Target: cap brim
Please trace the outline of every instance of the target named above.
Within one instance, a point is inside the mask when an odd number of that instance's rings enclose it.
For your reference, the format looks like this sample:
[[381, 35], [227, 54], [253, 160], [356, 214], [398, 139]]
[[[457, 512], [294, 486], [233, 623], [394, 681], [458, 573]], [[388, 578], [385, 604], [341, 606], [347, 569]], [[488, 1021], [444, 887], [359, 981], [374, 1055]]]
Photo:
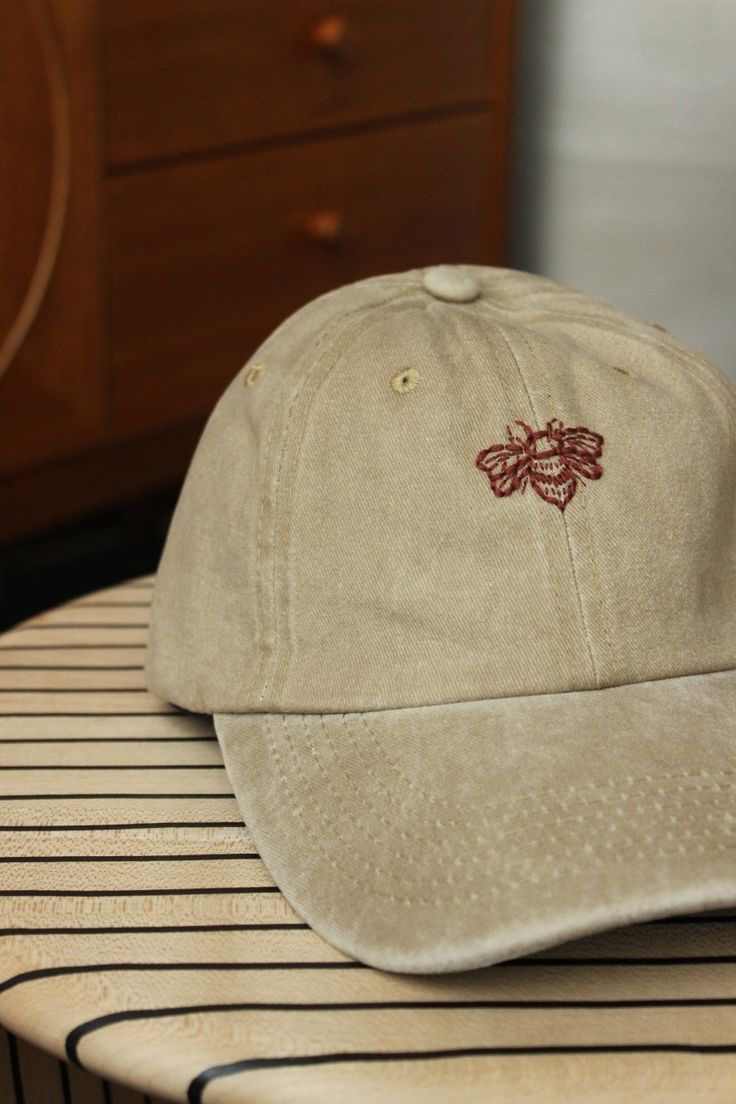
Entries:
[[612, 927], [665, 915], [736, 905], [736, 670], [594, 690], [352, 714], [271, 714], [217, 715], [215, 721], [227, 771], [244, 819], [272, 877], [294, 909], [326, 940], [352, 957], [384, 970], [430, 974], [479, 967]]

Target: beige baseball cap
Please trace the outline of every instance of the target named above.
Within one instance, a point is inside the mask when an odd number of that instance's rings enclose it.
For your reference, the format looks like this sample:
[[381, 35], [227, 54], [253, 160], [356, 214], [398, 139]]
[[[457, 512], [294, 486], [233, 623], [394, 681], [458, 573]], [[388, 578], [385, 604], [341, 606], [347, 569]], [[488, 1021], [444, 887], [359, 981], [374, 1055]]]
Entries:
[[291, 315], [259, 348], [216, 405], [194, 456], [169, 533], [155, 589], [146, 676], [155, 693], [188, 710], [211, 713], [240, 810], [271, 876], [296, 911], [331, 944], [365, 963], [391, 971], [442, 972], [480, 967], [617, 925], [670, 914], [736, 905], [736, 388], [717, 368], [656, 325], [639, 321], [591, 296], [538, 276], [500, 268], [444, 265], [362, 280], [322, 296]]

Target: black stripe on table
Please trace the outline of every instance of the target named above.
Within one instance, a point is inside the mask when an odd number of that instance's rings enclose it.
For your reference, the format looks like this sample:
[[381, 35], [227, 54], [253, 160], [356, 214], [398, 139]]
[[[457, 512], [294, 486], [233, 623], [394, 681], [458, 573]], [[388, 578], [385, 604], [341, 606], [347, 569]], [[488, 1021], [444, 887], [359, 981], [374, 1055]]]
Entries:
[[11, 1073], [15, 1100], [15, 1104], [25, 1104], [25, 1098], [19, 1059], [16, 1036], [8, 1030], [7, 1035]]
[[68, 737], [56, 738], [52, 737], [42, 738], [0, 738], [0, 745], [7, 744], [66, 744], [70, 743], [97, 744], [157, 743], [161, 742], [182, 743], [205, 742], [217, 742], [217, 736], [170, 736], [166, 737]]
[[122, 764], [60, 764], [56, 763], [24, 765], [0, 765], [0, 771], [51, 771], [55, 772], [62, 771], [129, 771], [133, 772], [155, 770], [159, 771], [176, 770], [224, 770], [223, 762], [217, 763], [185, 764], [171, 764], [167, 763], [155, 764], [138, 764], [134, 763]]
[[384, 1010], [399, 1011], [469, 1009], [492, 1010], [585, 1010], [602, 1009], [725, 1006], [736, 1006], [736, 998], [624, 998], [620, 999], [535, 999], [524, 1000], [460, 999], [345, 1001], [301, 1002], [227, 1002], [117, 1011], [95, 1017], [78, 1025], [68, 1033], [65, 1042], [65, 1052], [69, 1061], [78, 1066], [82, 1065], [78, 1052], [81, 1041], [91, 1033], [119, 1023], [200, 1014], [215, 1014], [248, 1011], [303, 1012], [343, 1012]]
[[[16, 628], [14, 632], [46, 631], [60, 629], [68, 630], [73, 629], [91, 629], [96, 630], [119, 629], [149, 629], [149, 623], [105, 622], [52, 622], [40, 624], [22, 624]], [[91, 643], [88, 647], [95, 647]]]
[[364, 964], [353, 960], [337, 961], [310, 960], [300, 961], [269, 961], [262, 962], [220, 962], [216, 961], [156, 963], [145, 962], [141, 963], [120, 962], [39, 968], [14, 975], [0, 983], [0, 993], [27, 982], [55, 977], [94, 973], [174, 971], [262, 971], [285, 970], [366, 970], [370, 968]]
[[228, 827], [243, 828], [245, 823], [241, 820], [231, 821], [185, 821], [141, 822], [123, 822], [104, 824], [62, 824], [14, 825], [0, 826], [0, 832], [31, 832], [106, 831], [146, 829], [194, 828]]
[[206, 896], [213, 895], [277, 893], [281, 891], [275, 886], [250, 886], [216, 887], [191, 887], [187, 888], [91, 890], [57, 890], [27, 889], [5, 890], [0, 891], [0, 898], [29, 897], [56, 898], [89, 898], [132, 897], [160, 897], [194, 895]]
[[136, 709], [128, 711], [116, 709], [115, 712], [99, 713], [92, 712], [78, 713], [60, 713], [47, 710], [43, 713], [4, 713], [0, 711], [0, 719], [6, 716], [15, 720], [21, 720], [26, 716], [34, 716], [38, 718], [42, 716], [78, 716], [114, 716], [182, 716], [181, 710], [175, 709], [155, 709], [147, 711]]
[[182, 853], [158, 855], [143, 854], [139, 855], [109, 855], [101, 856], [89, 855], [67, 856], [22, 856], [0, 857], [0, 864], [13, 863], [63, 863], [90, 862], [97, 863], [120, 862], [201, 861], [224, 861], [245, 859], [249, 860], [261, 858], [257, 852], [245, 853], [218, 853], [196, 854]]
[[193, 798], [204, 800], [215, 799], [234, 799], [233, 793], [218, 793], [196, 792], [189, 793], [105, 792], [101, 793], [79, 792], [77, 793], [30, 794], [0, 794], [0, 800], [5, 801], [19, 800], [26, 801], [51, 800], [116, 799], [127, 798], [162, 800]]
[[[135, 971], [148, 972], [154, 971], [215, 970], [229, 971], [320, 970], [345, 969], [368, 970], [373, 968], [356, 960], [333, 961], [316, 960], [292, 961], [222, 962], [213, 961], [195, 962], [149, 963], [111, 962], [40, 968], [13, 975], [0, 983], [0, 993], [21, 984], [46, 978], [90, 973], [107, 973]], [[499, 964], [494, 968], [505, 972], [523, 967], [537, 968], [542, 967], [610, 968], [691, 966], [736, 964], [736, 956], [683, 956], [654, 958], [649, 957], [631, 958], [599, 957], [564, 959], [551, 958], [521, 959]], [[272, 887], [272, 892], [279, 892], [276, 887]], [[259, 892], [270, 892], [268, 887]], [[243, 892], [237, 889], [229, 892]], [[258, 892], [255, 886], [251, 891]]]
[[[260, 931], [301, 929], [306, 931], [311, 926], [303, 922], [263, 922], [199, 924], [151, 925], [114, 925], [75, 927], [46, 927], [42, 926], [30, 927], [0, 928], [0, 937], [9, 937], [42, 934], [51, 936], [55, 935], [116, 934], [125, 933], [136, 934], [223, 931]], [[727, 923], [732, 921], [727, 919], [723, 921], [714, 921]]]
[[[146, 643], [107, 643], [59, 644], [19, 644], [15, 643], [5, 644], [0, 644], [0, 650], [15, 651], [46, 651], [51, 650], [58, 651], [83, 650], [88, 651], [111, 650], [134, 650], [145, 651]], [[5, 639], [10, 639], [9, 635], [5, 635]]]
[[69, 1074], [67, 1065], [61, 1060], [59, 1060], [58, 1065], [61, 1084], [62, 1098], [63, 1104], [73, 1104], [69, 1080]]
[[308, 930], [310, 926], [303, 922], [267, 922], [238, 923], [162, 925], [116, 925], [81, 927], [37, 927], [0, 929], [0, 937], [10, 937], [40, 934], [52, 936], [57, 935], [120, 934], [152, 934], [190, 932], [229, 931], [245, 931]]
[[425, 1051], [336, 1052], [313, 1055], [291, 1055], [276, 1057], [247, 1059], [208, 1068], [193, 1079], [188, 1088], [187, 1097], [189, 1104], [203, 1104], [203, 1091], [215, 1079], [251, 1070], [360, 1062], [414, 1061], [493, 1056], [526, 1056], [558, 1054], [596, 1054], [674, 1052], [701, 1054], [736, 1054], [736, 1044], [688, 1044], [663, 1042], [647, 1044], [613, 1044], [501, 1047], [480, 1047]]
[[49, 672], [54, 671], [71, 671], [75, 672], [98, 671], [142, 671], [146, 668], [141, 664], [127, 665], [43, 665], [0, 664], [0, 670], [35, 671]]

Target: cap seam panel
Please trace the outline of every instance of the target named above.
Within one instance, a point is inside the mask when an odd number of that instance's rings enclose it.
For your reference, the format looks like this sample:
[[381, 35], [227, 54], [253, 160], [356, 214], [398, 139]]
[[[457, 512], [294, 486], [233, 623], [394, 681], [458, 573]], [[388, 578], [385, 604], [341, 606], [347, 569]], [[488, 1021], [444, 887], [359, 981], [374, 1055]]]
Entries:
[[[595, 687], [600, 688], [601, 682], [593, 649], [590, 630], [587, 620], [580, 590], [567, 520], [563, 512], [562, 517], [563, 528], [572, 575], [573, 584], [579, 612], [581, 625], [590, 661]], [[534, 418], [535, 424], [541, 424], [537, 410], [520, 364], [504, 326], [497, 324], [499, 334], [505, 343], [516, 366]]]
[[[610, 630], [608, 609], [604, 608], [603, 592], [600, 572], [597, 560], [585, 495], [579, 496], [582, 504], [583, 516], [594, 579], [594, 587], [603, 633], [604, 641], [608, 654], [610, 664], [614, 663], [614, 650]], [[548, 375], [523, 331], [520, 336], [530, 355], [538, 366], [550, 405], [550, 412], [554, 413], [552, 409], [553, 403]], [[598, 674], [597, 681], [599, 687], [603, 681]], [[565, 516], [566, 530], [569, 536], [569, 526]], [[577, 572], [574, 568], [576, 581], [577, 587]], [[583, 605], [581, 594], [579, 604]], [[591, 637], [591, 653], [592, 651], [592, 641]]]
[[[263, 608], [266, 604], [264, 598], [260, 567], [265, 558], [263, 554], [263, 522], [265, 513], [267, 476], [270, 466], [271, 450], [275, 435], [279, 411], [278, 405], [275, 405], [272, 415], [269, 433], [264, 458], [264, 470], [261, 485], [261, 496], [255, 545], [255, 574], [259, 581], [258, 590], [259, 595], [258, 610], [259, 633], [260, 643], [258, 665], [246, 691], [246, 697], [249, 698], [254, 691], [260, 677], [266, 655], [266, 628], [268, 621], [267, 611]], [[246, 509], [248, 498], [246, 493], [243, 500], [243, 509]], [[272, 650], [275, 645], [275, 640], [271, 642]]]
[[[582, 686], [562, 690], [504, 694], [491, 698], [451, 699], [421, 704], [383, 706], [372, 709], [357, 707], [312, 710], [300, 708], [285, 711], [289, 716], [333, 716], [343, 713], [350, 715], [362, 712], [372, 715], [410, 710], [441, 709], [456, 706], [470, 706], [491, 702], [504, 702], [515, 698], [528, 700], [543, 697], [563, 697], [569, 694], [598, 694], [642, 685], [663, 683], [675, 680], [703, 678], [720, 675], [736, 675], [736, 667], [717, 667], [644, 678], [639, 680], [608, 684], [600, 687]], [[215, 706], [210, 709], [212, 716], [262, 716], [268, 712], [284, 712], [280, 706], [269, 709], [219, 708]]]
[[[321, 348], [312, 373], [306, 373], [292, 398], [286, 417], [283, 444], [280, 459], [279, 472], [283, 465], [290, 420], [308, 380], [317, 374], [328, 351], [334, 354], [331, 365], [315, 386], [305, 405], [300, 433], [295, 452], [295, 460], [291, 476], [288, 501], [282, 515], [286, 534], [284, 542], [284, 574], [286, 595], [284, 603], [283, 620], [289, 636], [288, 623], [292, 605], [291, 596], [292, 587], [290, 578], [292, 518], [294, 503], [294, 494], [303, 445], [306, 434], [313, 401], [322, 384], [340, 361], [349, 333], [355, 336], [355, 328], [349, 322], [364, 314], [370, 315], [377, 306], [384, 306], [395, 301], [395, 296], [378, 304], [362, 304], [341, 317], [345, 324], [331, 349]], [[263, 684], [259, 698], [262, 704], [267, 690], [271, 689], [272, 695], [280, 690], [287, 676], [292, 652], [291, 643], [284, 645], [287, 654], [281, 660], [282, 674], [276, 686], [272, 687], [279, 666], [275, 648], [270, 672]], [[274, 567], [272, 580], [273, 590], [273, 607], [275, 612], [275, 596], [276, 576], [274, 556]], [[361, 331], [365, 332], [372, 322], [368, 317]], [[380, 321], [380, 317], [372, 321]]]
[[[256, 692], [257, 681], [265, 664], [264, 678], [258, 698], [262, 704], [276, 660], [279, 646], [278, 619], [276, 613], [276, 546], [275, 535], [279, 489], [281, 482], [281, 473], [287, 440], [290, 415], [307, 377], [306, 372], [299, 381], [292, 395], [287, 412], [283, 420], [283, 431], [281, 437], [281, 447], [271, 476], [270, 489], [272, 508], [271, 539], [271, 567], [269, 584], [270, 598], [269, 612], [272, 630], [272, 644], [270, 658], [266, 661], [265, 650], [261, 649], [261, 659], [256, 677], [250, 686], [247, 693], [249, 697]], [[320, 357], [331, 336], [348, 317], [362, 308], [362, 304], [346, 315], [339, 315], [318, 335], [316, 340], [305, 350], [295, 366], [295, 371], [304, 363], [308, 356]], [[283, 413], [277, 405], [274, 414], [273, 423], [274, 427]], [[263, 492], [262, 508], [267, 495]]]
[[[501, 336], [505, 342], [522, 384], [535, 420], [537, 417], [529, 390], [522, 374], [516, 357], [505, 332], [494, 315], [490, 315], [493, 322], [497, 327]], [[477, 323], [479, 312], [489, 318], [489, 304], [482, 299], [478, 299], [473, 305], [462, 304], [461, 308], [470, 307], [465, 313], [473, 317]], [[548, 574], [557, 605], [558, 612], [562, 621], [565, 611], [559, 585], [554, 571], [549, 571]], [[509, 384], [506, 379], [498, 377], [508, 402], [510, 400], [509, 389]], [[545, 556], [549, 566], [549, 541], [543, 536], [543, 544]], [[477, 310], [472, 309], [477, 303]], [[575, 583], [575, 576], [573, 571], [573, 580]]]
[[[564, 310], [552, 310], [543, 307], [535, 310], [532, 305], [518, 309], [525, 323], [548, 320], [554, 322], [573, 322], [635, 340], [669, 358], [674, 358], [687, 373], [700, 382], [725, 409], [736, 415], [736, 384], [713, 364], [693, 350], [686, 349], [674, 337], [670, 346], [650, 332], [650, 324], [634, 319], [642, 329], [634, 333], [605, 314], [582, 314]], [[513, 325], [519, 321], [509, 309], [478, 299], [477, 307], [488, 308], [503, 315], [504, 321]], [[458, 304], [458, 309], [471, 308], [476, 304]], [[549, 291], [548, 295], [557, 294]]]
[[[476, 326], [478, 322], [478, 308], [487, 316], [486, 305], [481, 298], [469, 303], [451, 304], [453, 315], [457, 313], [458, 307]], [[565, 607], [563, 605], [559, 583], [554, 572], [548, 570], [548, 577], [560, 620], [564, 618]], [[498, 372], [496, 377], [502, 390], [503, 396], [510, 411], [512, 405], [511, 398], [512, 380]], [[546, 531], [542, 525], [537, 543], [545, 558], [549, 568], [549, 543], [546, 538]], [[500, 334], [505, 340], [522, 385], [533, 412], [533, 406], [530, 395], [520, 371], [515, 357], [504, 334]], [[440, 331], [439, 319], [434, 311], [428, 311], [430, 320], [436, 331]]]
[[[309, 377], [309, 372], [304, 372], [292, 395], [283, 423], [281, 446], [275, 471], [271, 471], [270, 490], [273, 518], [271, 526], [271, 564], [270, 579], [265, 588], [270, 596], [269, 609], [263, 613], [261, 624], [261, 639], [265, 639], [265, 627], [270, 616], [272, 631], [271, 653], [267, 661], [265, 648], [261, 647], [258, 667], [245, 694], [249, 698], [256, 693], [259, 679], [264, 672], [263, 683], [258, 697], [259, 703], [263, 701], [276, 665], [279, 646], [278, 619], [276, 615], [276, 543], [274, 539], [281, 474], [288, 436], [289, 422], [296, 403]], [[362, 304], [332, 320], [303, 352], [292, 370], [296, 372], [309, 356], [320, 358], [325, 354], [325, 346], [341, 324], [348, 325], [350, 318], [361, 311], [370, 309], [370, 305]], [[256, 543], [258, 563], [262, 561], [262, 540], [264, 535], [261, 530], [266, 498], [267, 475], [270, 469], [269, 452], [282, 411], [277, 404], [274, 409], [264, 465], [264, 478], [261, 491], [261, 506], [259, 516], [259, 529]], [[289, 377], [287, 377], [287, 394]]]
[[[284, 499], [284, 454], [287, 444], [289, 422], [300, 390], [307, 380], [302, 380], [294, 394], [282, 429], [283, 437], [272, 501], [270, 589], [258, 586], [259, 634], [261, 642], [257, 667], [248, 689], [248, 697], [257, 693], [257, 700], [262, 704], [269, 689], [279, 690], [287, 679], [292, 653], [289, 637], [288, 613], [291, 603], [291, 585], [287, 578], [285, 584], [282, 618], [277, 618], [277, 562], [274, 546], [280, 496]], [[531, 292], [530, 302], [522, 308], [525, 315], [532, 313], [551, 322], [577, 322], [582, 326], [612, 333], [637, 342], [677, 362], [682, 368], [685, 376], [695, 380], [710, 394], [727, 420], [726, 431], [732, 440], [736, 431], [732, 412], [736, 410], [736, 387], [712, 365], [694, 351], [681, 347], [674, 338], [669, 343], [650, 331], [649, 323], [640, 322], [633, 332], [601, 310], [596, 313], [577, 313], [573, 310], [557, 310], [540, 304], [535, 310], [534, 303], [540, 298], [550, 300], [559, 294], [556, 289]], [[300, 363], [318, 348], [331, 339], [342, 321], [363, 311], [370, 312], [387, 304], [404, 302], [402, 293], [421, 294], [421, 283], [403, 284], [404, 273], [395, 273], [389, 279], [393, 282], [378, 286], [379, 277], [358, 282], [370, 286], [371, 291], [388, 295], [388, 299], [361, 305], [332, 321], [299, 358]], [[614, 651], [610, 628], [610, 607], [606, 610], [603, 581], [597, 560], [589, 510], [583, 497], [582, 504], [586, 533], [595, 580], [595, 589], [604, 637], [611, 659]], [[590, 658], [596, 689], [602, 689], [608, 683], [599, 676], [593, 648], [593, 641], [573, 556], [568, 521], [563, 517], [573, 580], [586, 645]], [[483, 298], [475, 302], [451, 304], [453, 310], [478, 318], [478, 314], [492, 317], [501, 332], [504, 325], [513, 332], [516, 319]], [[269, 429], [264, 462], [264, 486], [273, 467], [275, 444], [279, 434], [279, 409], [277, 401]], [[266, 496], [262, 491], [255, 549], [256, 563], [266, 562], [269, 554], [264, 527]], [[503, 337], [510, 350], [532, 410], [534, 402], [507, 333], [503, 332]], [[294, 481], [292, 477], [287, 520], [290, 533], [294, 499]], [[302, 426], [299, 450], [307, 432], [310, 419], [308, 412]], [[559, 609], [562, 597], [554, 577], [551, 581]], [[270, 654], [265, 641], [271, 628]], [[484, 297], [491, 294], [493, 289], [483, 286]], [[412, 274], [421, 274], [426, 269], [413, 269]], [[585, 293], [569, 288], [582, 298]], [[263, 683], [258, 694], [258, 684], [263, 675]], [[664, 675], [657, 678], [681, 677], [676, 675]], [[704, 672], [685, 672], [688, 676]], [[286, 635], [282, 640], [281, 627]], [[648, 678], [642, 682], [656, 681]]]
[[[296, 363], [295, 370], [309, 357], [324, 355], [324, 347], [342, 323], [347, 325], [352, 316], [366, 310], [370, 310], [375, 304], [362, 303], [333, 319], [301, 354]], [[272, 669], [270, 676], [267, 670], [258, 700], [262, 703], [276, 664], [279, 644], [276, 610], [276, 559], [273, 553], [271, 566], [270, 593], [270, 614], [273, 631], [270, 661]], [[275, 488], [272, 474], [271, 487], [274, 518], [273, 527], [275, 527], [276, 507], [288, 431], [290, 417], [300, 393], [309, 378], [309, 374], [305, 372], [292, 395], [283, 425], [282, 444], [279, 459]], [[258, 680], [266, 662], [265, 649], [262, 648], [258, 668], [247, 690], [248, 697], [255, 693]], [[270, 446], [281, 411], [278, 406], [274, 410], [267, 451]], [[261, 508], [259, 519], [259, 527], [262, 517], [266, 496], [262, 490]], [[268, 470], [267, 456], [265, 460], [264, 487]], [[259, 528], [257, 547], [261, 546], [262, 535]], [[392, 297], [380, 304], [394, 301]], [[289, 376], [286, 381], [288, 391]], [[263, 625], [268, 619], [264, 616]], [[276, 547], [273, 540], [272, 547]]]
[[[362, 313], [368, 316], [362, 319], [364, 323], [358, 334], [355, 327], [347, 324], [330, 350], [334, 356], [328, 368], [315, 381], [315, 386], [303, 405], [301, 429], [296, 447], [288, 501], [282, 513], [285, 532], [284, 547], [284, 575], [286, 579], [287, 597], [284, 603], [284, 618], [288, 623], [292, 587], [290, 578], [292, 519], [295, 500], [295, 491], [305, 437], [310, 426], [313, 404], [322, 387], [341, 362], [347, 342], [365, 334], [370, 328], [384, 320], [379, 308], [394, 306], [398, 311], [416, 305], [412, 299], [404, 300], [399, 296], [394, 295], [377, 303], [363, 304], [342, 317], [343, 321]], [[266, 691], [270, 689], [273, 696], [281, 690], [286, 680], [292, 656], [292, 648], [288, 645], [280, 663], [281, 673], [276, 682], [278, 666], [275, 656], [269, 678], [264, 681], [259, 700], [263, 702]], [[289, 423], [298, 400], [307, 383], [317, 377], [327, 350], [324, 350], [314, 367], [314, 371], [305, 377], [290, 405], [285, 424], [284, 441], [281, 457], [282, 461], [285, 450]]]
[[[696, 353], [683, 349], [676, 341], [671, 347], [647, 332], [633, 334], [620, 325], [614, 324], [604, 315], [583, 315], [565, 312], [540, 312], [544, 317], [555, 320], [576, 322], [599, 329], [606, 330], [629, 339], [635, 338], [637, 342], [648, 346], [670, 358], [674, 357], [687, 372], [701, 383], [725, 408], [730, 409], [731, 414], [736, 414], [736, 388], [727, 377], [719, 372], [715, 365], [704, 364]], [[647, 323], [640, 323], [645, 328]]]
[[[592, 532], [590, 517], [585, 497], [581, 497], [586, 534], [593, 571], [595, 591], [602, 627], [610, 665], [616, 664], [616, 669], [620, 669], [620, 660], [618, 648], [614, 647], [612, 635], [610, 629], [610, 607], [604, 599], [604, 594], [602, 580], [602, 574], [599, 568]], [[605, 681], [610, 683], [610, 671], [609, 676]]]

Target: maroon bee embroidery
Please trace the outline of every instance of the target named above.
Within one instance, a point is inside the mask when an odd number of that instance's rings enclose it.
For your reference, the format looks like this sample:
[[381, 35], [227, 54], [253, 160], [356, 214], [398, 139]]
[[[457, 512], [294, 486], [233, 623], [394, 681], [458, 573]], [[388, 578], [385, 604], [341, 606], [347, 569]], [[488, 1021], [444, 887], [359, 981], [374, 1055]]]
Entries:
[[476, 466], [488, 476], [493, 493], [499, 497], [509, 496], [517, 489], [524, 493], [528, 482], [543, 500], [557, 506], [562, 512], [575, 495], [579, 479], [599, 479], [603, 473], [603, 467], [597, 462], [601, 455], [604, 440], [601, 435], [581, 426], [567, 428], [557, 419], [551, 419], [542, 430], [535, 430], [523, 421], [514, 422], [524, 432], [515, 434], [507, 425], [508, 442], [496, 444], [480, 452], [476, 459]]

